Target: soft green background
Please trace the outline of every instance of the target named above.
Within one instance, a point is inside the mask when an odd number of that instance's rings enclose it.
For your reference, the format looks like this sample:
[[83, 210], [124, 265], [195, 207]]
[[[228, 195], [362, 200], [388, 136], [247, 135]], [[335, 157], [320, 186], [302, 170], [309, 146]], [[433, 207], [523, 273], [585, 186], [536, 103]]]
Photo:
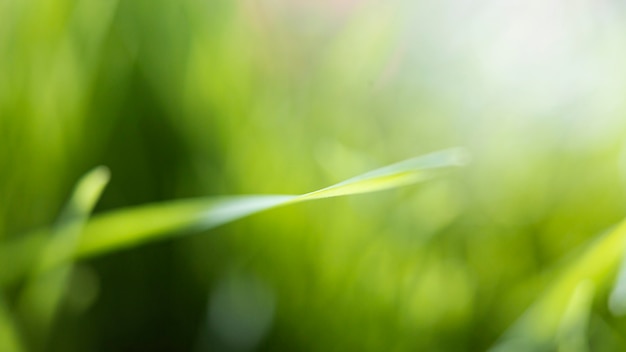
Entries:
[[[582, 245], [624, 218], [626, 110], [626, 32], [620, 23], [626, 10], [616, 1], [471, 1], [155, 0], [0, 0], [0, 241], [13, 241], [29, 231], [54, 224], [79, 177], [96, 165], [107, 165], [113, 176], [96, 209], [96, 213], [131, 205], [190, 197], [227, 194], [304, 193], [398, 160], [457, 145], [468, 147], [473, 157], [471, 165], [425, 184], [381, 193], [326, 200], [272, 210], [206, 233], [147, 245], [79, 262], [60, 311], [45, 339], [19, 309], [20, 282], [3, 287], [6, 305], [27, 350], [66, 351], [456, 351], [489, 349], [547, 288], [553, 271], [578, 253]], [[625, 320], [610, 313], [605, 302], [617, 267], [613, 264], [590, 300], [584, 284], [578, 292], [581, 309], [592, 306], [587, 322], [570, 339], [566, 325], [545, 349], [609, 351], [626, 349]], [[535, 341], [534, 333], [525, 333], [523, 341]]]

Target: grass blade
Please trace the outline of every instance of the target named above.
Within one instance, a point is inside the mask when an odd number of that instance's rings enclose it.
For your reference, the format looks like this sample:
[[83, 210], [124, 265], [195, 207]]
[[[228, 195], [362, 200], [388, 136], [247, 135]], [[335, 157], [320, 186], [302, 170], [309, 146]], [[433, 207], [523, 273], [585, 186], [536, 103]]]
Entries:
[[189, 232], [210, 229], [240, 218], [281, 205], [293, 200], [296, 196], [278, 195], [258, 195], [254, 196], [231, 196], [175, 201], [146, 205], [114, 211], [93, 218], [86, 226], [85, 233], [77, 249], [77, 257], [88, 257], [123, 248], [128, 248], [165, 237], [170, 237]]
[[[624, 255], [626, 247], [626, 221], [623, 221], [612, 230], [596, 239], [581, 252], [557, 271], [551, 285], [545, 292], [506, 333], [492, 351], [504, 351], [520, 345], [537, 347], [538, 346], [553, 346], [566, 325], [570, 324], [567, 318], [573, 314], [568, 314], [573, 301], [584, 301], [588, 305], [592, 304], [592, 299], [577, 299], [576, 297], [583, 287], [599, 288], [605, 286], [611, 275], [619, 265]], [[576, 310], [583, 312], [590, 307], [577, 307]], [[585, 325], [578, 322], [579, 326]], [[585, 316], [582, 312], [579, 316]]]
[[70, 277], [72, 266], [70, 259], [75, 251], [86, 222], [109, 179], [109, 170], [103, 167], [98, 167], [88, 173], [79, 180], [67, 205], [49, 239], [45, 244], [41, 255], [33, 267], [19, 300], [19, 312], [33, 336], [33, 343], [40, 343], [45, 339], [45, 335], [49, 330]]
[[0, 351], [13, 352], [19, 352], [23, 350], [23, 349], [19, 340], [16, 328], [11, 315], [1, 293], [0, 294]]
[[125, 209], [96, 217], [88, 223], [77, 251], [78, 257], [87, 257], [123, 248], [128, 248], [146, 242], [174, 236], [182, 230], [204, 230], [213, 228], [258, 212], [283, 205], [323, 198], [360, 194], [398, 187], [422, 181], [435, 176], [437, 171], [446, 168], [460, 166], [467, 162], [467, 154], [464, 150], [456, 148], [442, 151], [404, 161], [363, 174], [326, 188], [301, 195], [265, 195], [218, 197], [212, 197], [201, 199], [176, 201]]

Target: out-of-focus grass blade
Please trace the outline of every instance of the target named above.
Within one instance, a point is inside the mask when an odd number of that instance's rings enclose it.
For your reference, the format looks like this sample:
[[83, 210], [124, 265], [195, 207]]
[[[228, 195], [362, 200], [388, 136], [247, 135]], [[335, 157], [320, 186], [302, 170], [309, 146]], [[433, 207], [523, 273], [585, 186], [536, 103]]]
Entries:
[[255, 213], [282, 205], [316, 199], [372, 192], [411, 184], [434, 176], [436, 171], [445, 168], [463, 165], [467, 160], [467, 153], [462, 149], [454, 148], [411, 159], [372, 171], [320, 190], [302, 195], [259, 195], [249, 196], [215, 197], [193, 200], [184, 200], [124, 209], [96, 217], [88, 223], [77, 251], [77, 256], [86, 257], [147, 242], [174, 235], [181, 230], [206, 230]]
[[63, 264], [62, 260], [68, 258], [68, 254], [72, 254], [75, 250], [77, 244], [86, 222], [101, 195], [109, 180], [110, 176], [109, 170], [104, 167], [98, 167], [88, 173], [80, 179], [75, 188], [71, 198], [59, 220], [56, 233], [49, 242], [37, 267], [35, 268], [34, 275], [42, 273], [53, 267]]
[[589, 350], [587, 329], [591, 313], [595, 288], [595, 285], [589, 281], [582, 281], [576, 288], [564, 313], [557, 335], [557, 342], [560, 351], [585, 352]]
[[612, 290], [609, 297], [609, 308], [612, 314], [618, 316], [622, 316], [626, 315], [626, 256], [622, 260], [616, 281]]
[[557, 272], [552, 284], [546, 291], [507, 332], [500, 341], [492, 350], [496, 351], [515, 350], [516, 346], [534, 346], [531, 348], [553, 346], [558, 342], [558, 338], [568, 324], [575, 324], [567, 320], [573, 316], [582, 317], [586, 314], [567, 314], [572, 304], [577, 305], [576, 311], [583, 312], [590, 307], [581, 307], [583, 300], [587, 306], [592, 304], [591, 299], [579, 299], [575, 304], [577, 291], [579, 294], [582, 287], [591, 287], [591, 293], [594, 287], [604, 287], [624, 255], [626, 247], [626, 220], [606, 234], [595, 240], [578, 255], [568, 262]]
[[[98, 167], [88, 173], [79, 180], [67, 205], [49, 239], [44, 245], [40, 258], [33, 266], [19, 301], [19, 311], [25, 321], [29, 326], [36, 340], [42, 339], [49, 328], [67, 284], [71, 271], [72, 266], [70, 260], [73, 255], [86, 222], [109, 179], [109, 170], [103, 167]], [[41, 341], [33, 341], [37, 343]]]
[[0, 294], [0, 351], [13, 352], [19, 352], [23, 350], [11, 315], [1, 293]]

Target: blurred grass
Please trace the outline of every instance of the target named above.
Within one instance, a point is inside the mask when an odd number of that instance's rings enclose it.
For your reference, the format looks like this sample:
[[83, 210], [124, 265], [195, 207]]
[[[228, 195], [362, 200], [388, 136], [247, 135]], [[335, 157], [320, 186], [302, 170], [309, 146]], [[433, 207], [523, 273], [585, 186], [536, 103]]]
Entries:
[[[108, 165], [114, 176], [95, 213], [156, 202], [209, 195], [299, 193], [393, 161], [454, 145], [465, 145], [474, 155], [471, 166], [421, 187], [275, 209], [214, 230], [211, 236], [188, 237], [120, 252], [85, 262], [70, 278], [45, 350], [204, 350], [227, 351], [252, 350], [485, 350], [496, 345], [529, 307], [546, 306], [545, 328], [524, 330], [520, 346], [545, 337], [546, 348], [605, 350], [623, 350], [625, 321], [607, 308], [610, 283], [619, 266], [619, 243], [588, 257], [578, 250], [624, 218], [624, 135], [625, 47], [622, 8], [614, 2], [568, 4], [556, 1], [471, 6], [450, 1], [307, 1], [25, 0], [0, 0], [0, 241], [7, 246], [0, 260], [13, 268], [34, 259], [29, 248], [43, 245], [20, 237], [55, 222], [77, 179], [95, 165]], [[572, 283], [557, 290], [559, 273], [583, 272], [602, 265], [602, 279]], [[16, 277], [1, 277], [7, 312], [14, 315], [22, 285]], [[29, 324], [11, 315], [19, 332]], [[586, 342], [568, 337], [586, 331]], [[250, 317], [232, 308], [249, 307]], [[562, 311], [573, 321], [562, 325]]]
[[103, 167], [98, 167], [81, 178], [77, 184], [70, 199], [53, 231], [45, 240], [44, 248], [22, 253], [28, 256], [38, 256], [31, 267], [18, 299], [19, 315], [22, 319], [26, 331], [23, 335], [29, 343], [31, 348], [39, 350], [46, 345], [49, 332], [59, 310], [60, 303], [63, 301], [73, 270], [72, 256], [76, 251], [88, 219], [109, 180], [109, 171]]

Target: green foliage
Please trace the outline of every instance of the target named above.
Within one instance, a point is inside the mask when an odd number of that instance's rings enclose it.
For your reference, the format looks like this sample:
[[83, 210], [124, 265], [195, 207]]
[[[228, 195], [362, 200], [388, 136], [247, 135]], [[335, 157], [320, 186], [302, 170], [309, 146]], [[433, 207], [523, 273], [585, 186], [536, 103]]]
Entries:
[[[626, 136], [623, 10], [613, 3], [518, 2], [519, 7], [492, 3], [470, 7], [455, 1], [338, 1], [0, 0], [0, 351], [174, 350], [213, 351], [285, 350], [348, 351], [578, 350], [611, 351], [626, 349], [624, 230], [624, 140]], [[459, 144], [471, 152], [472, 164], [447, 172], [463, 160], [461, 150], [445, 150], [350, 178], [356, 172]], [[422, 186], [368, 195], [356, 195], [426, 181]], [[297, 195], [343, 178], [348, 180], [307, 194]]]

